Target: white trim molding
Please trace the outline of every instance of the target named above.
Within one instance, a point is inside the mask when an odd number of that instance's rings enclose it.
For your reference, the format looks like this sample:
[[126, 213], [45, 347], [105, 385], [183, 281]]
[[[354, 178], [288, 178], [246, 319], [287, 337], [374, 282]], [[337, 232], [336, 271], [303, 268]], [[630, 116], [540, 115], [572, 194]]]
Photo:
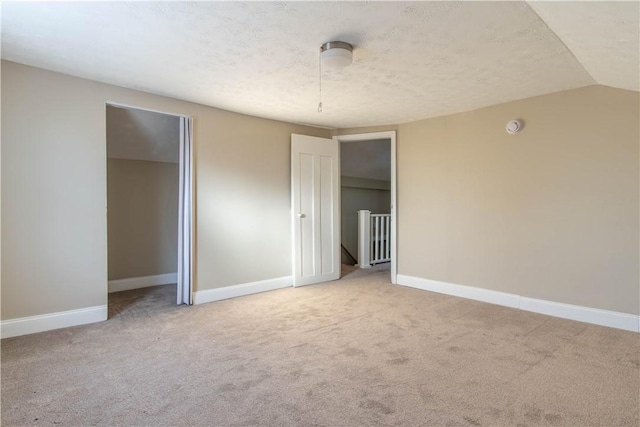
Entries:
[[640, 332], [640, 316], [624, 313], [600, 309], [574, 305], [524, 297], [521, 297], [519, 309], [527, 311], [588, 323], [636, 332]]
[[160, 285], [177, 284], [177, 273], [167, 273], [158, 275], [137, 277], [114, 280], [110, 280], [108, 283], [108, 292], [110, 293], [141, 288]]
[[107, 320], [108, 314], [108, 309], [106, 305], [92, 307], [27, 317], [5, 320], [0, 322], [1, 338], [7, 338], [52, 330], [56, 329], [88, 324]]
[[195, 305], [243, 296], [289, 287], [293, 286], [293, 276], [282, 277], [224, 287], [198, 291], [194, 292], [193, 302]]
[[640, 332], [640, 316], [636, 315], [587, 307], [530, 298], [514, 294], [501, 292], [475, 287], [461, 285], [398, 274], [397, 279], [400, 285], [493, 304], [504, 306], [551, 316], [609, 327], [635, 332]]
[[465, 298], [513, 308], [518, 308], [519, 302], [519, 296], [512, 294], [479, 288], [420, 278], [398, 274], [398, 284], [423, 290]]
[[[342, 143], [347, 142], [386, 139], [390, 139], [391, 168], [390, 201], [391, 227], [391, 283], [397, 284], [397, 205], [397, 177], [396, 172], [397, 168], [396, 141], [396, 130], [367, 133], [342, 135], [332, 137]], [[336, 250], [340, 251], [339, 246]]]

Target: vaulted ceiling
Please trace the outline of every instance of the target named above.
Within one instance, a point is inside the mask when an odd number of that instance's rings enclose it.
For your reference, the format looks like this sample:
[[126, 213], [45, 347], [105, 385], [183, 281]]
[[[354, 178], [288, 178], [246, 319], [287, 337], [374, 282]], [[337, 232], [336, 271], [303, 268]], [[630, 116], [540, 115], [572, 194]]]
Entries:
[[[400, 123], [469, 110], [495, 104], [595, 84], [601, 84], [636, 91], [640, 90], [639, 41], [639, 2], [448, 2], [2, 2], [2, 59], [261, 117], [334, 128]], [[321, 44], [334, 39], [354, 44], [354, 64], [342, 70], [324, 70], [322, 80], [323, 113], [318, 113], [318, 52]]]
[[180, 120], [177, 116], [130, 108], [122, 108], [117, 106], [107, 105], [106, 111], [107, 158], [175, 163], [179, 163], [180, 127]]

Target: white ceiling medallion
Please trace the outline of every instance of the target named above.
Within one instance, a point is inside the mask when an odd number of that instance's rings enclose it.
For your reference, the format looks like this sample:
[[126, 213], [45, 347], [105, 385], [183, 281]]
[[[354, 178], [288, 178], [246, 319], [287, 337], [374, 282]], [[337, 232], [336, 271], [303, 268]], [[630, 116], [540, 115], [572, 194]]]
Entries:
[[336, 69], [341, 69], [351, 64], [353, 60], [353, 46], [347, 42], [337, 41], [329, 41], [320, 46], [319, 69], [319, 102], [317, 112], [322, 113], [322, 69], [323, 65]]
[[348, 43], [340, 41], [332, 41], [323, 44], [320, 48], [320, 54], [322, 63], [327, 67], [341, 69], [351, 64], [353, 59], [353, 46]]
[[506, 125], [506, 129], [507, 133], [511, 134], [515, 134], [517, 133], [523, 128], [523, 124], [521, 120], [510, 120]]

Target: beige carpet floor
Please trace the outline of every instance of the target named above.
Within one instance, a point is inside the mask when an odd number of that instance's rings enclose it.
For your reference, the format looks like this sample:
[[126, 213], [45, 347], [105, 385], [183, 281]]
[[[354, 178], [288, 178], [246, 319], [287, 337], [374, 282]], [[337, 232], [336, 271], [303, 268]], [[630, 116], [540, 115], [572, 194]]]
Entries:
[[332, 283], [276, 291], [192, 307], [174, 306], [175, 286], [156, 287], [110, 295], [110, 318], [107, 322], [1, 340], [1, 418], [3, 426], [48, 425], [162, 425], [361, 426], [365, 425], [502, 426], [638, 426], [640, 419], [639, 334], [563, 320], [389, 284], [387, 270], [355, 271]]

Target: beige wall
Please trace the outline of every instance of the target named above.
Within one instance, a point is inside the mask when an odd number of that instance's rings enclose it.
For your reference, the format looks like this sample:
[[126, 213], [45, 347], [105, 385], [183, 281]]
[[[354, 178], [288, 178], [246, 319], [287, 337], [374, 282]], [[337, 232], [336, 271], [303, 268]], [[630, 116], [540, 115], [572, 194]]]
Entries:
[[[638, 186], [638, 93], [597, 86], [509, 103], [472, 112], [395, 126], [344, 130], [339, 133], [356, 133], [397, 128], [398, 182], [398, 273], [509, 292], [536, 298], [638, 314]], [[290, 275], [290, 132], [327, 137], [330, 131], [251, 117], [2, 61], [2, 320], [107, 304], [107, 258], [105, 101], [194, 117], [196, 192], [196, 256], [195, 289], [200, 290]], [[507, 119], [522, 117], [527, 123], [523, 133], [511, 137], [503, 131]]]
[[117, 159], [107, 159], [108, 279], [112, 280], [177, 272], [178, 189], [179, 165], [175, 163]]
[[195, 289], [201, 290], [291, 275], [290, 221], [290, 133], [329, 137], [327, 130], [256, 118], [3, 61], [2, 66], [2, 267], [2, 320], [102, 305], [107, 303], [107, 255], [105, 105], [107, 100], [122, 104], [194, 117], [196, 192], [196, 256]]
[[[512, 293], [535, 298], [635, 314], [639, 314], [639, 93], [600, 86], [585, 88], [504, 104], [475, 111], [400, 125], [398, 132], [398, 267], [401, 274]], [[506, 122], [515, 118], [525, 119], [525, 128], [519, 135], [508, 135], [504, 129]]]

